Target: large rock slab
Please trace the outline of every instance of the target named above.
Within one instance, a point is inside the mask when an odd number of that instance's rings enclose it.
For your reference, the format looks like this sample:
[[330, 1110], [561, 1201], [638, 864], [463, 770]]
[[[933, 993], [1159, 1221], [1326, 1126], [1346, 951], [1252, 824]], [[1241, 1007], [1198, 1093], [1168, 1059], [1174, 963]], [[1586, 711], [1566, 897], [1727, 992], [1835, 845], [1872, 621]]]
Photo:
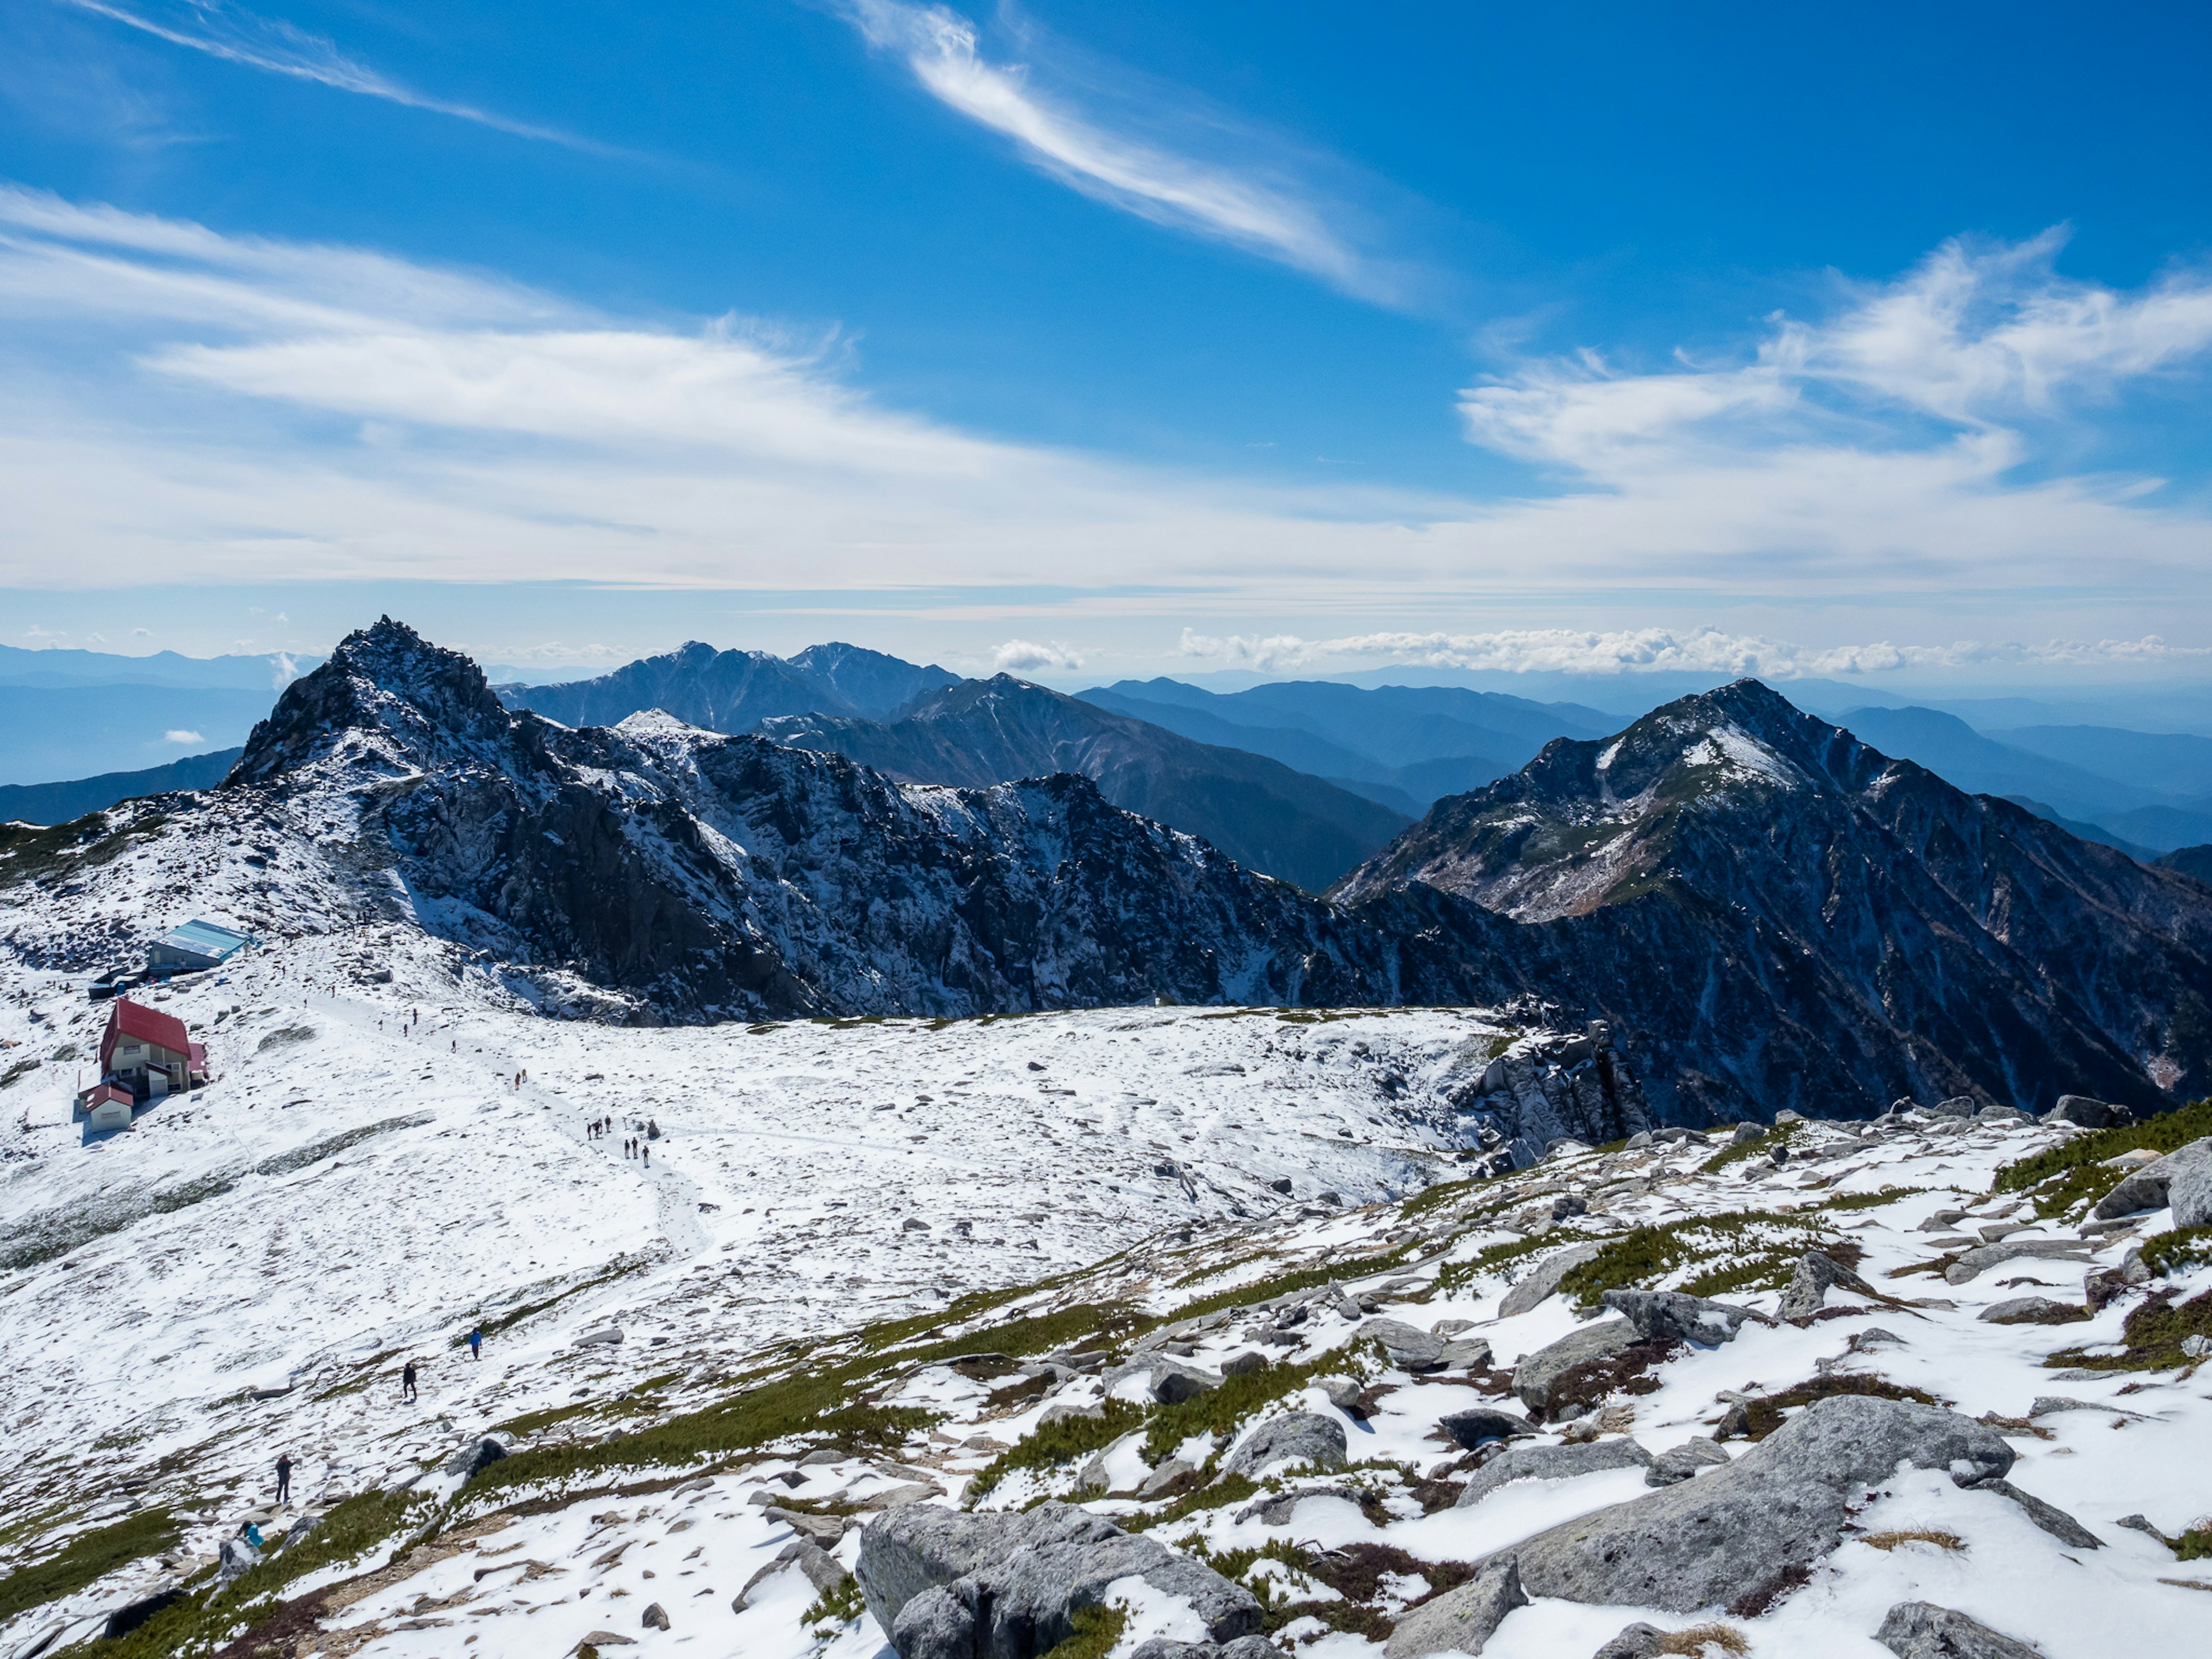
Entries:
[[1446, 1342], [1442, 1338], [1397, 1320], [1379, 1317], [1365, 1320], [1355, 1333], [1358, 1340], [1373, 1339], [1380, 1341], [1391, 1363], [1408, 1370], [1429, 1370], [1441, 1368], [1444, 1364]]
[[1314, 1413], [1293, 1412], [1262, 1421], [1238, 1442], [1223, 1466], [1224, 1474], [1255, 1476], [1271, 1465], [1283, 1462], [1308, 1463], [1322, 1469], [1340, 1470], [1346, 1464], [1348, 1445], [1346, 1430], [1339, 1419]]
[[1684, 1340], [1713, 1347], [1734, 1340], [1743, 1324], [1753, 1316], [1748, 1310], [1677, 1291], [1617, 1289], [1603, 1292], [1604, 1305], [1627, 1318], [1645, 1340]]
[[2212, 1136], [2191, 1143], [2129, 1175], [2097, 1205], [2094, 1213], [2098, 1219], [2107, 1219], [2140, 1211], [2160, 1208], [2169, 1204], [2172, 1184], [2185, 1174], [2212, 1160]]
[[2014, 1240], [1969, 1249], [1945, 1268], [1945, 1281], [1954, 1285], [1966, 1284], [1988, 1270], [2008, 1261], [2025, 1258], [2078, 1261], [2088, 1259], [2087, 1247], [2075, 1241], [2044, 1239], [2037, 1240]]
[[1509, 1317], [1530, 1311], [1555, 1293], [1562, 1279], [1573, 1268], [1595, 1259], [1603, 1247], [1600, 1243], [1586, 1243], [1550, 1254], [1508, 1291], [1500, 1305], [1500, 1317]]
[[2179, 1229], [2212, 1226], [2212, 1158], [2202, 1158], [2186, 1167], [2171, 1180], [2167, 1199], [2172, 1212], [2173, 1224]]
[[1612, 1358], [1644, 1339], [1632, 1323], [1625, 1318], [1613, 1318], [1584, 1327], [1521, 1359], [1513, 1370], [1514, 1392], [1532, 1413], [1547, 1409], [1552, 1385], [1570, 1370], [1591, 1361]]
[[1486, 1561], [1473, 1579], [1407, 1613], [1398, 1622], [1384, 1649], [1385, 1659], [1427, 1659], [1427, 1656], [1453, 1652], [1478, 1656], [1509, 1613], [1528, 1603], [1513, 1556], [1505, 1553]]
[[1817, 1401], [1725, 1468], [1549, 1529], [1516, 1547], [1520, 1572], [1529, 1593], [1583, 1603], [1653, 1607], [1680, 1613], [1733, 1603], [1776, 1589], [1792, 1569], [1808, 1566], [1836, 1547], [1851, 1501], [1905, 1466], [1948, 1471], [1956, 1484], [1967, 1487], [2002, 1480], [2014, 1455], [1997, 1431], [1948, 1410], [1865, 1396], [1841, 1395]]
[[1222, 1376], [1171, 1355], [1154, 1352], [1132, 1363], [1106, 1370], [1102, 1379], [1109, 1395], [1122, 1379], [1142, 1374], [1146, 1377], [1146, 1393], [1158, 1404], [1176, 1404], [1221, 1386]]
[[865, 1528], [854, 1572], [871, 1614], [887, 1634], [908, 1601], [928, 1589], [948, 1583], [1003, 1559], [1027, 1543], [1042, 1511], [962, 1513], [935, 1504], [915, 1504], [887, 1513]]
[[2002, 1634], [1954, 1610], [1925, 1601], [1898, 1604], [1890, 1610], [1875, 1638], [1903, 1659], [2045, 1659], [2039, 1650]]
[[1654, 1461], [1650, 1454], [1632, 1437], [1615, 1436], [1576, 1444], [1512, 1446], [1492, 1457], [1471, 1476], [1454, 1507], [1471, 1507], [1503, 1486], [1524, 1479], [1559, 1480], [1620, 1468], [1650, 1468]]
[[[995, 1524], [1002, 1516], [941, 1515], [976, 1524], [967, 1555], [1019, 1538], [1018, 1547], [956, 1578], [923, 1589], [906, 1601], [886, 1628], [899, 1659], [1032, 1659], [1073, 1635], [1074, 1612], [1101, 1601], [1115, 1582], [1139, 1577], [1150, 1590], [1188, 1605], [1212, 1643], [1224, 1644], [1259, 1631], [1261, 1606], [1250, 1594], [1194, 1559], [1176, 1553], [1150, 1537], [1125, 1534], [1106, 1519], [1051, 1502], [1022, 1517], [1027, 1528], [1018, 1534]], [[896, 1522], [896, 1516], [872, 1524], [862, 1536], [861, 1561], [870, 1565], [870, 1536]], [[961, 1531], [957, 1525], [937, 1521], [930, 1535], [939, 1545]], [[895, 1549], [912, 1559], [909, 1549], [885, 1542], [886, 1561]]]
[[2111, 1126], [2122, 1113], [2112, 1105], [2086, 1096], [2069, 1094], [2061, 1096], [2052, 1109], [2044, 1114], [2042, 1121], [2048, 1122], [2067, 1122], [2094, 1130]]

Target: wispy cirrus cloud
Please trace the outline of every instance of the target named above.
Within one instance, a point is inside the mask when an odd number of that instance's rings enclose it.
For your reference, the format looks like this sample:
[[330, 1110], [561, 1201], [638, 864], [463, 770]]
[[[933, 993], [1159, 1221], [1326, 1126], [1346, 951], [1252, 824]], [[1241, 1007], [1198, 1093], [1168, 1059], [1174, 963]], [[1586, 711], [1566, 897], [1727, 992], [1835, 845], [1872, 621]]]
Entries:
[[1135, 136], [1079, 108], [1073, 94], [1051, 93], [1037, 85], [1036, 64], [994, 64], [982, 54], [978, 25], [945, 6], [907, 3], [907, 0], [837, 0], [841, 9], [872, 46], [901, 56], [922, 88], [948, 107], [1013, 140], [1027, 160], [1080, 191], [1158, 224], [1227, 242], [1304, 271], [1351, 295], [1387, 305], [1404, 299], [1407, 274], [1361, 251], [1331, 217], [1342, 213], [1290, 177], [1288, 169], [1257, 163], [1240, 167], [1184, 154], [1154, 138]]
[[222, 0], [55, 0], [55, 3], [110, 20], [174, 45], [259, 70], [476, 123], [514, 136], [606, 154], [607, 148], [577, 136], [416, 91], [346, 54], [332, 41], [281, 19], [264, 17]]
[[[82, 590], [147, 582], [517, 581], [832, 596], [853, 615], [927, 614], [973, 623], [972, 656], [1030, 672], [1158, 650], [1186, 623], [1223, 664], [1422, 661], [1462, 665], [1696, 666], [1723, 673], [1869, 672], [1879, 662], [2065, 661], [2188, 663], [2212, 611], [2212, 533], [2200, 505], [2139, 476], [2062, 467], [2133, 382], [2199, 366], [2203, 282], [2183, 273], [2126, 294], [2068, 283], [2044, 265], [1963, 251], [1974, 297], [1947, 311], [1924, 269], [1845, 296], [1830, 319], [1766, 327], [1738, 361], [1627, 374], [1597, 359], [1533, 361], [1465, 395], [1471, 437], [1529, 459], [1541, 481], [1487, 497], [1173, 471], [974, 432], [871, 395], [838, 336], [808, 343], [733, 319], [678, 325], [616, 315], [499, 278], [354, 248], [252, 237], [0, 185], [0, 587]], [[1976, 368], [1923, 349], [1894, 371], [1877, 337], [1915, 304]], [[2050, 640], [2081, 644], [1959, 647], [1957, 639]], [[1725, 636], [1685, 626], [1739, 618]]]

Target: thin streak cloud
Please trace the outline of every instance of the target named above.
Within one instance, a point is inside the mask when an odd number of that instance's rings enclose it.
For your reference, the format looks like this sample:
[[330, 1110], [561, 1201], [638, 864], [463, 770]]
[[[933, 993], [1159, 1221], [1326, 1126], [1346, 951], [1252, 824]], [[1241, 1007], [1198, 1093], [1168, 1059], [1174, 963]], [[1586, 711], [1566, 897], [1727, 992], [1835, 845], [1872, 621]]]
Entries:
[[599, 154], [612, 153], [605, 146], [557, 130], [519, 121], [471, 106], [448, 101], [418, 93], [343, 53], [334, 42], [280, 19], [265, 18], [217, 0], [155, 0], [137, 9], [115, 0], [55, 0], [57, 3], [113, 21], [170, 43], [247, 67], [475, 123], [514, 136]]
[[979, 50], [979, 29], [971, 21], [942, 6], [917, 6], [897, 0], [845, 0], [844, 12], [872, 46], [900, 54], [922, 88], [950, 108], [1015, 141], [1029, 161], [1073, 188], [1153, 222], [1231, 243], [1310, 274], [1352, 296], [1383, 304], [1401, 303], [1401, 283], [1392, 272], [1360, 253], [1294, 185], [1176, 153], [1169, 149], [1115, 131], [1034, 87], [1030, 66], [993, 64]]

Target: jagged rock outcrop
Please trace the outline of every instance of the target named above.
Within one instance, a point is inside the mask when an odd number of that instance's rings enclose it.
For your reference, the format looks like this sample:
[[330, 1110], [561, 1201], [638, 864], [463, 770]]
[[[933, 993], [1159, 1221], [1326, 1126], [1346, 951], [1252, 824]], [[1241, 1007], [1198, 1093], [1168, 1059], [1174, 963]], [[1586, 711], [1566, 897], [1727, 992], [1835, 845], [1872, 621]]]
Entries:
[[2212, 1083], [2212, 893], [2193, 880], [2088, 842], [2000, 799], [1966, 795], [1911, 762], [1894, 761], [1751, 680], [1662, 707], [1606, 742], [1555, 741], [1519, 774], [1437, 805], [1425, 820], [1340, 884], [1332, 896], [1401, 942], [1400, 986], [1410, 1000], [1422, 997], [1427, 974], [1458, 984], [1481, 958], [1495, 995], [1532, 990], [1605, 1020], [1635, 1045], [1659, 1115], [1672, 1121], [1725, 1121], [1791, 1107], [1813, 1116], [1870, 1115], [1899, 1096], [2046, 1109], [2069, 1089], [2130, 1106], [2160, 1109]]
[[1573, 1139], [1592, 1146], [1621, 1139], [1655, 1126], [1648, 1103], [1633, 1074], [1614, 1049], [1609, 1029], [1599, 1021], [1581, 1035], [1553, 1036], [1493, 1056], [1488, 1039], [1472, 1039], [1448, 1062], [1437, 1090], [1458, 1111], [1486, 1120], [1516, 1168], [1534, 1164], [1558, 1139]]
[[1407, 823], [1402, 813], [1260, 755], [1197, 742], [1142, 720], [1002, 674], [988, 680], [965, 682], [922, 696], [893, 723], [817, 714], [766, 720], [758, 730], [780, 742], [845, 755], [899, 781], [975, 787], [1065, 771], [1089, 776], [1112, 803], [1206, 839], [1245, 866], [1318, 892], [1382, 847]]
[[344, 641], [326, 664], [291, 686], [252, 736], [226, 789], [314, 795], [326, 828], [318, 848], [388, 907], [439, 934], [608, 993], [611, 1011], [648, 1020], [881, 1013], [953, 1015], [1145, 1002], [1361, 1003], [1394, 1000], [1378, 941], [1320, 902], [1244, 871], [1203, 843], [1111, 806], [1085, 778], [1067, 775], [979, 791], [903, 787], [840, 757], [701, 730], [659, 714], [575, 731], [502, 707], [474, 664], [387, 619]]

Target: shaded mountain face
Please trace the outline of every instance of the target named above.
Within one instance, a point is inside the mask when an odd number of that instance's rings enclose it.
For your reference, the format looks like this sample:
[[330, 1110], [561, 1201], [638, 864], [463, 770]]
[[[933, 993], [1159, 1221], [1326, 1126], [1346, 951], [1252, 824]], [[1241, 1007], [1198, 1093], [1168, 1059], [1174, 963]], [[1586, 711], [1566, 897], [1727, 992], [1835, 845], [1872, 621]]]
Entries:
[[827, 688], [865, 719], [890, 720], [924, 695], [959, 684], [962, 678], [935, 665], [919, 665], [890, 655], [841, 642], [807, 647], [787, 660], [817, 684]]
[[0, 822], [24, 822], [45, 825], [62, 824], [125, 800], [173, 791], [204, 789], [221, 782], [243, 752], [241, 748], [184, 757], [158, 767], [46, 784], [0, 787]]
[[661, 656], [644, 659], [595, 679], [542, 686], [501, 688], [500, 696], [508, 708], [526, 708], [569, 726], [609, 726], [647, 709], [658, 709], [705, 729], [729, 733], [749, 732], [763, 718], [811, 713], [876, 720], [890, 719], [924, 694], [962, 683], [943, 668], [917, 665], [842, 642], [811, 646], [787, 660], [763, 652], [716, 649], [696, 641]]
[[891, 724], [814, 716], [769, 720], [758, 729], [778, 742], [842, 754], [902, 781], [979, 787], [1017, 779], [1072, 771], [1091, 778], [1109, 802], [1207, 840], [1240, 864], [1317, 892], [1383, 846], [1407, 822], [1407, 816], [1260, 756], [1196, 743], [1156, 726], [1001, 674], [989, 681], [967, 681], [927, 696]]
[[388, 620], [349, 637], [323, 667], [290, 687], [251, 739], [217, 801], [233, 817], [284, 815], [315, 826], [312, 855], [380, 908], [503, 962], [533, 964], [538, 994], [569, 1010], [644, 1021], [825, 1014], [972, 1014], [1152, 1001], [1360, 1002], [1387, 1000], [1387, 969], [1372, 938], [1318, 902], [1242, 870], [1206, 845], [1113, 807], [1079, 775], [975, 790], [902, 787], [839, 756], [702, 730], [657, 713], [578, 731], [503, 708], [473, 663]]
[[2068, 1090], [2152, 1108], [2212, 1088], [2212, 893], [2187, 878], [2084, 842], [2006, 801], [1963, 793], [1911, 762], [1895, 761], [1750, 680], [1659, 708], [1609, 741], [1553, 743], [1520, 774], [1446, 801], [1333, 894], [1406, 942], [1402, 989], [1418, 1000], [1426, 960], [1448, 981], [1486, 950], [1492, 975], [1576, 997], [1645, 1046], [1653, 1096], [1677, 1120], [1791, 1107], [1814, 1115], [1864, 1115], [1898, 1097], [1969, 1094], [1987, 1102], [2041, 1109]]
[[1595, 737], [1613, 724], [1595, 710], [1451, 687], [1360, 687], [1323, 682], [1285, 682], [1220, 695], [1167, 678], [1123, 682], [1080, 693], [1083, 701], [1158, 725], [1196, 740], [1262, 754], [1398, 809], [1419, 813], [1441, 796], [1480, 787], [1522, 764], [1557, 736]]

